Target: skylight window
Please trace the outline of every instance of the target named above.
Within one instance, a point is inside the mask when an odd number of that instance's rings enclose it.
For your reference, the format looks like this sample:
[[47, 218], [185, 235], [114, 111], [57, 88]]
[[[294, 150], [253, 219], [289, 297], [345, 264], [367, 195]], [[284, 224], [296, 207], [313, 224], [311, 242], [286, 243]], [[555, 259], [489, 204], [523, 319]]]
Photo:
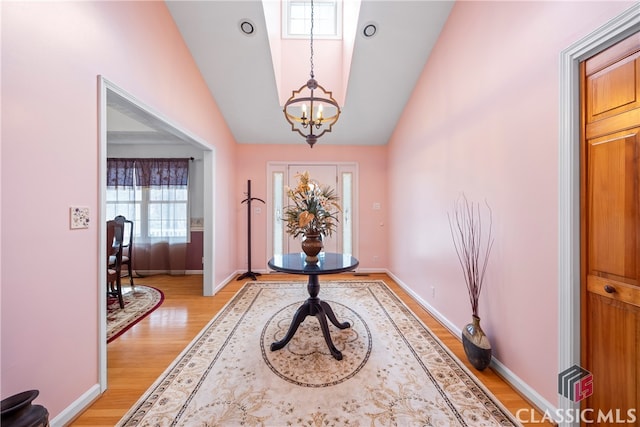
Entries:
[[[342, 4], [340, 0], [314, 0], [313, 4], [314, 6], [314, 28], [313, 33], [314, 39], [340, 39], [342, 36]], [[282, 20], [283, 26], [282, 30], [283, 38], [309, 38], [311, 25], [311, 4], [310, 0], [283, 0], [283, 16]]]

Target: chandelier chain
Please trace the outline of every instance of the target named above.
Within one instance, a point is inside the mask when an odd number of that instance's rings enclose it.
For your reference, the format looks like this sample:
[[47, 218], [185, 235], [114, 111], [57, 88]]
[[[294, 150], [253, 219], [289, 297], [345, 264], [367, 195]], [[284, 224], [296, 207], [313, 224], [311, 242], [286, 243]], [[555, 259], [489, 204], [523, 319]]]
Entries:
[[311, 9], [310, 42], [310, 76], [313, 80], [314, 76], [314, 67], [313, 56], [314, 52], [313, 45], [313, 41], [314, 19], [314, 7], [313, 0], [311, 0], [310, 5], [311, 3]]
[[286, 121], [291, 125], [291, 130], [303, 136], [310, 147], [314, 146], [318, 138], [331, 131], [333, 126], [339, 118], [341, 111], [339, 104], [332, 96], [332, 92], [319, 85], [314, 76], [314, 33], [315, 19], [314, 0], [302, 0], [311, 7], [310, 16], [311, 21], [309, 26], [310, 46], [310, 79], [302, 86], [298, 90], [294, 90], [291, 97], [285, 103], [283, 109]]

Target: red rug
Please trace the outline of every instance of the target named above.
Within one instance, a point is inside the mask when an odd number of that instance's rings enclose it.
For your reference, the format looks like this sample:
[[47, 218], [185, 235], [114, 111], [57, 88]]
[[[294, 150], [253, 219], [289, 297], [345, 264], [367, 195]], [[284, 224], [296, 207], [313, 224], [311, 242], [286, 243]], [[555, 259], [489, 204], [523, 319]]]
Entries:
[[124, 309], [120, 308], [117, 298], [107, 296], [107, 343], [111, 342], [120, 336], [161, 305], [164, 300], [164, 294], [159, 290], [152, 287], [140, 285], [136, 285], [132, 291], [130, 287], [123, 287], [123, 291]]

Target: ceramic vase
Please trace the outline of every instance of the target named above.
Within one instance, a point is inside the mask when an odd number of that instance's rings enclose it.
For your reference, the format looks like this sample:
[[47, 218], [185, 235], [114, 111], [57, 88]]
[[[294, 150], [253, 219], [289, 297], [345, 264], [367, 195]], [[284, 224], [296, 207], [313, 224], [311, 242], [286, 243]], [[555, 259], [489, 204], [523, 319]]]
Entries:
[[472, 319], [472, 323], [467, 324], [462, 331], [462, 340], [465, 353], [470, 363], [477, 369], [481, 371], [488, 367], [491, 361], [492, 355], [491, 345], [488, 338], [485, 334], [480, 325], [480, 318], [474, 315]]
[[2, 400], [1, 404], [0, 423], [3, 427], [44, 427], [49, 425], [48, 418], [48, 413], [47, 409], [40, 405], [35, 405], [31, 403], [39, 394], [39, 390], [30, 390], [9, 397]]
[[314, 263], [318, 262], [318, 254], [322, 251], [323, 247], [322, 237], [320, 233], [306, 233], [302, 241], [301, 245], [303, 251], [306, 255], [305, 261], [308, 263]]

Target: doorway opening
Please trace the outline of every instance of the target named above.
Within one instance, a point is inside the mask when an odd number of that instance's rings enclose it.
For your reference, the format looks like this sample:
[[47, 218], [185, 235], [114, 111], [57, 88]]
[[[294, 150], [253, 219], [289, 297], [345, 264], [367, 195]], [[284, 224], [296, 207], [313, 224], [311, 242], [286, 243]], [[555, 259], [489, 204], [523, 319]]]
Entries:
[[[127, 138], [131, 141], [135, 140], [138, 145], [157, 143], [166, 144], [183, 145], [193, 153], [194, 161], [197, 156], [199, 170], [197, 184], [193, 186], [202, 202], [197, 215], [202, 217], [198, 226], [202, 231], [202, 272], [203, 278], [202, 291], [203, 295], [213, 295], [213, 280], [215, 268], [213, 252], [213, 215], [215, 211], [214, 186], [215, 149], [209, 146], [204, 142], [157, 113], [151, 108], [103, 77], [98, 75], [99, 103], [99, 212], [98, 216], [99, 224], [104, 224], [108, 219], [106, 209], [107, 194], [106, 187], [106, 169], [110, 127], [109, 118], [121, 115], [121, 120], [129, 120], [131, 125], [140, 127], [140, 133], [132, 132]], [[106, 286], [103, 281], [106, 276], [106, 267], [104, 262], [99, 262], [98, 281], [99, 286], [98, 313], [100, 321], [99, 341], [100, 345], [99, 358], [100, 373], [99, 378], [101, 393], [107, 389], [106, 305]], [[99, 242], [99, 260], [105, 259], [106, 233], [105, 227], [100, 227]]]

